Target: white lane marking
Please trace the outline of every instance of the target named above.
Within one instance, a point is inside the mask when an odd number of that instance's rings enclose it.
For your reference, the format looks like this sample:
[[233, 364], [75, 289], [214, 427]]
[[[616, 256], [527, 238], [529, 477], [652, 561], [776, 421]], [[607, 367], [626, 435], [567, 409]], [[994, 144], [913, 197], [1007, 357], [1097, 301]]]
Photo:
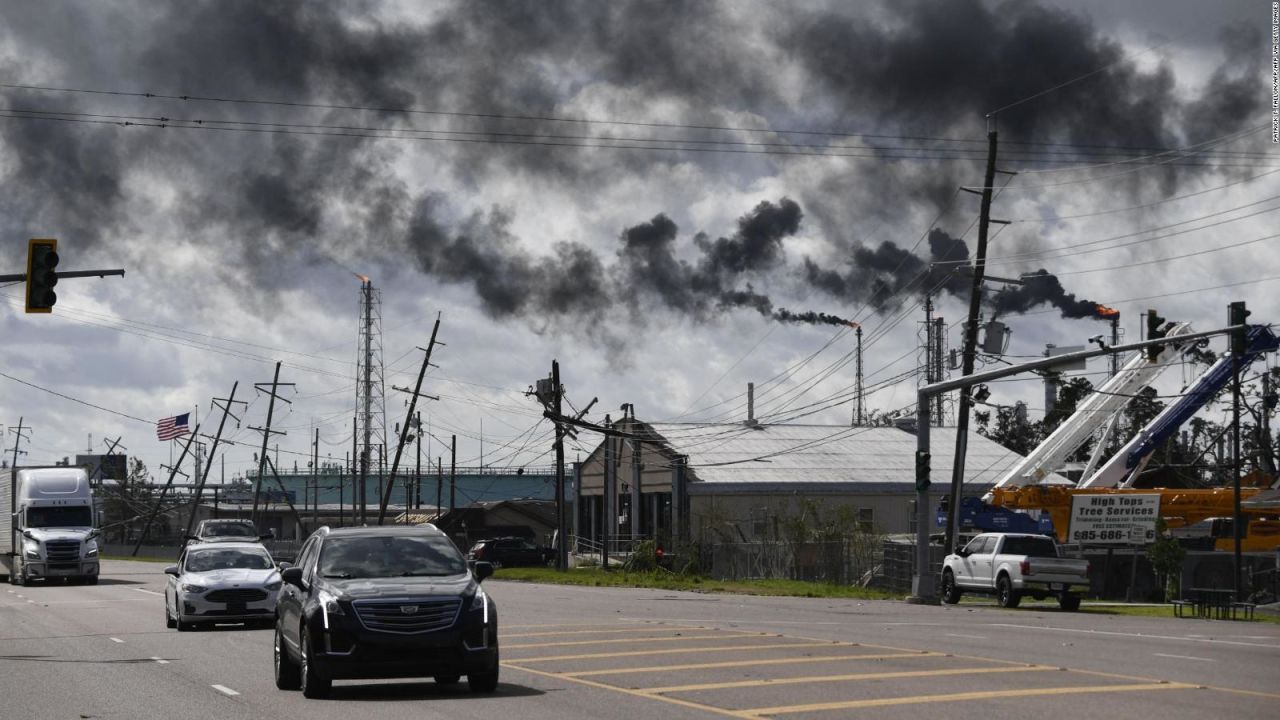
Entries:
[[992, 623], [992, 627], [1001, 627], [1036, 630], [1102, 635], [1131, 637], [1220, 644], [1236, 645], [1252, 647], [1275, 648], [1273, 644], [1250, 643], [1199, 637], [1154, 635], [1150, 634], [1111, 631], [1093, 630], [1024, 625], [1003, 623]]
[[157, 656], [153, 656], [148, 659], [154, 660], [158, 664], [169, 664], [169, 661], [161, 658]]
[[125, 642], [121, 639], [114, 637], [110, 637], [109, 639], [114, 642], [117, 643], [123, 643]]
[[140, 588], [132, 588], [136, 591], [153, 595], [162, 596], [164, 593], [148, 590]]
[[1217, 662], [1214, 659], [1180, 655], [1159, 653], [1153, 653], [1154, 656], [1177, 659], [1179, 659], [1212, 662]]
[[963, 638], [974, 639], [987, 639], [986, 636], [971, 635], [965, 634], [959, 634], [947, 633], [946, 636], [951, 637]]
[[228, 696], [237, 696], [241, 694], [238, 692], [225, 686], [218, 684], [214, 684], [210, 686], [220, 692]]

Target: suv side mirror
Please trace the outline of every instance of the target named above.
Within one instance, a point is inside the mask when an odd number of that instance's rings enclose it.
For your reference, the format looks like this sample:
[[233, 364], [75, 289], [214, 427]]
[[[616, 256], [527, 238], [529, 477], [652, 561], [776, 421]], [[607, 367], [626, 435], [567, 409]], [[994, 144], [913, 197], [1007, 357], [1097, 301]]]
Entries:
[[303, 572], [302, 568], [290, 566], [282, 570], [281, 575], [282, 581], [301, 589], [305, 589], [303, 586]]
[[956, 551], [957, 555], [961, 557], [968, 557], [970, 554], [967, 548], [961, 548]]
[[163, 571], [165, 574], [177, 577], [179, 576], [179, 569], [177, 565], [170, 565], [165, 567]]
[[481, 561], [475, 561], [473, 571], [476, 578], [477, 582], [481, 582], [488, 577], [492, 576], [494, 572], [493, 565], [489, 562]]

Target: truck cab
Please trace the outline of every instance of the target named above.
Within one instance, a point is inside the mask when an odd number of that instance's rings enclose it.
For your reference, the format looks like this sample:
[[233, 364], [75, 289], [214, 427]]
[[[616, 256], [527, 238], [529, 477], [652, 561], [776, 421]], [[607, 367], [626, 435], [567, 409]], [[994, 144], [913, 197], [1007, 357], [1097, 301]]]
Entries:
[[0, 482], [0, 570], [7, 572], [11, 584], [19, 585], [38, 579], [97, 584], [99, 573], [97, 531], [94, 527], [93, 497], [86, 471], [79, 467], [15, 468], [7, 482]]

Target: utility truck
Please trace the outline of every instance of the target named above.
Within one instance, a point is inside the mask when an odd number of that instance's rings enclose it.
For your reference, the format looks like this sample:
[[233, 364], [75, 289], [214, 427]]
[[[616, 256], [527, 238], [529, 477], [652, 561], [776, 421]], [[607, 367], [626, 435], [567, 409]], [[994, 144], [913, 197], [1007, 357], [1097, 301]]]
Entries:
[[0, 573], [7, 573], [11, 584], [21, 585], [33, 580], [79, 582], [96, 585], [99, 575], [99, 549], [96, 539], [98, 532], [94, 527], [94, 505], [87, 472], [82, 467], [54, 466], [14, 468], [0, 479]]

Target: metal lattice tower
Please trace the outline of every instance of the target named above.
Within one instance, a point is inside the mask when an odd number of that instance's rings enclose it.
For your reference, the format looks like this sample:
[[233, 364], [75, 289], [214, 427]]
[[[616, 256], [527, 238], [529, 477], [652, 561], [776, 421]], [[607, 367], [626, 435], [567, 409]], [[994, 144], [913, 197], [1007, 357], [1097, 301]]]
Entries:
[[366, 503], [365, 498], [370, 467], [381, 467], [382, 454], [386, 446], [386, 420], [383, 355], [381, 331], [381, 294], [367, 277], [359, 276], [361, 280], [359, 338], [357, 349], [356, 415], [357, 419], [356, 438], [358, 461], [359, 485], [356, 491], [359, 502], [361, 523], [366, 519]]
[[[946, 325], [942, 318], [933, 316], [934, 307], [930, 297], [925, 300], [925, 316], [919, 336], [920, 342], [917, 365], [919, 369], [917, 376], [917, 387], [946, 379], [944, 359], [946, 352]], [[931, 420], [933, 425], [941, 427], [944, 423], [944, 396], [940, 394], [931, 398]]]

